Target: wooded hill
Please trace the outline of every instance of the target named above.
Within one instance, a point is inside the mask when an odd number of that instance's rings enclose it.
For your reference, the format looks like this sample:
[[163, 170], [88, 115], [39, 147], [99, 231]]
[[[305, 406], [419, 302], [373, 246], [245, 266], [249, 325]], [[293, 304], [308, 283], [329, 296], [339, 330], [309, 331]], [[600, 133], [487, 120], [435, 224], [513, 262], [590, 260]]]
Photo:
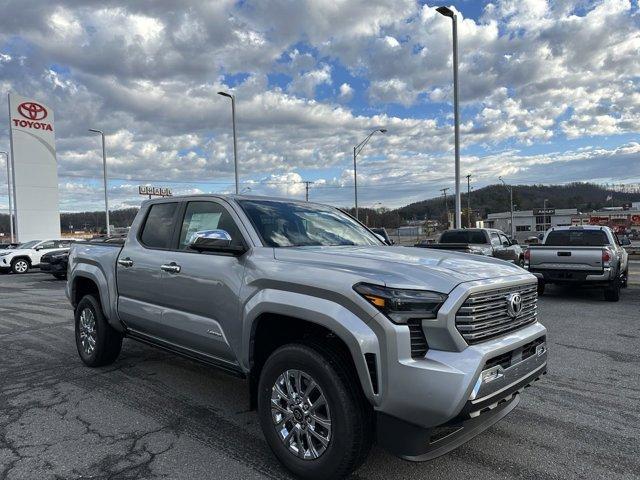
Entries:
[[[574, 183], [565, 185], [514, 185], [514, 202], [517, 210], [528, 210], [542, 207], [546, 198], [548, 208], [576, 208], [582, 212], [587, 212], [611, 205], [619, 206], [628, 202], [640, 201], [640, 193], [624, 193], [608, 189], [599, 185], [588, 183]], [[363, 222], [368, 219], [368, 226], [382, 226], [394, 228], [406, 221], [431, 219], [444, 220], [446, 211], [443, 197], [437, 197], [415, 203], [393, 210], [383, 208], [377, 210], [360, 208], [360, 218]], [[509, 193], [502, 184], [486, 186], [471, 193], [471, 208], [475, 218], [484, 218], [487, 214], [509, 210]], [[104, 228], [104, 212], [91, 212], [61, 213], [61, 225], [63, 231], [69, 231], [71, 224], [74, 230], [82, 230], [103, 232]], [[110, 211], [110, 222], [116, 227], [125, 227], [130, 225], [137, 212], [137, 208]], [[0, 217], [0, 232], [8, 233], [9, 229], [8, 215], [3, 213]], [[454, 196], [449, 195], [447, 201], [450, 212], [454, 210]], [[466, 192], [462, 196], [462, 209], [466, 209], [467, 203]], [[346, 209], [353, 214], [353, 209]]]

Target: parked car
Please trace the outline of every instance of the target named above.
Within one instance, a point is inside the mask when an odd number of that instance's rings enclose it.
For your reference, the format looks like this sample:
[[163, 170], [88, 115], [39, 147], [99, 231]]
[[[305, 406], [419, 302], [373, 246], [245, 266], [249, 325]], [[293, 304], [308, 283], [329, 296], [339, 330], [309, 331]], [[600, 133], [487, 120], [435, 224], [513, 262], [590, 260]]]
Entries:
[[51, 239], [49, 240], [34, 240], [21, 244], [14, 249], [6, 250], [0, 250], [0, 272], [4, 273], [11, 272], [18, 274], [26, 273], [32, 268], [40, 266], [42, 256], [48, 253], [68, 249], [70, 245], [74, 240], [70, 239]]
[[67, 294], [74, 309], [77, 351], [87, 367], [105, 366], [117, 360], [124, 337], [160, 347], [219, 368], [249, 381], [250, 405], [257, 408], [263, 433], [275, 456], [297, 476], [313, 479], [342, 478], [361, 465], [374, 441], [403, 458], [415, 461], [429, 460], [450, 451], [485, 430], [515, 408], [524, 389], [547, 371], [546, 330], [537, 320], [536, 278], [519, 267], [491, 258], [446, 251], [387, 246], [360, 223], [335, 208], [311, 203], [249, 196], [200, 195], [143, 201], [124, 245], [79, 243], [70, 248]]
[[439, 241], [435, 243], [428, 243], [422, 242], [414, 245], [417, 247], [459, 251], [460, 252], [490, 256], [504, 260], [510, 261], [520, 266], [524, 266], [524, 257], [523, 250], [515, 240], [511, 240], [501, 231], [496, 229], [492, 229], [470, 228], [472, 229], [455, 229], [447, 230], [441, 234]]
[[373, 227], [375, 228], [370, 228], [371, 231], [380, 236], [387, 245], [393, 245], [394, 241], [389, 237], [388, 233], [385, 228], [381, 227]]
[[530, 247], [525, 253], [525, 268], [538, 277], [538, 293], [543, 295], [546, 284], [579, 284], [603, 288], [605, 299], [609, 301], [619, 301], [620, 289], [626, 287], [628, 276], [628, 254], [610, 228], [601, 226], [573, 226], [571, 227], [553, 227], [546, 232], [542, 245]]
[[69, 248], [58, 250], [44, 254], [41, 258], [39, 267], [42, 272], [51, 273], [56, 278], [60, 280], [65, 280], [67, 277], [67, 268], [68, 264]]

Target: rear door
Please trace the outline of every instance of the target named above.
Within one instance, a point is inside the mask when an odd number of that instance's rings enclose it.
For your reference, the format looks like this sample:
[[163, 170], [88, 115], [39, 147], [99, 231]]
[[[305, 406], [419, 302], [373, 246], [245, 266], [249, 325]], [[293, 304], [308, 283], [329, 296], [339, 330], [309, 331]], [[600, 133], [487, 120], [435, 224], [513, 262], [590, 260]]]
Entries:
[[167, 261], [167, 255], [174, 245], [177, 220], [180, 209], [180, 201], [161, 201], [151, 205], [146, 212], [144, 220], [140, 224], [137, 234], [128, 237], [117, 261], [118, 313], [122, 321], [130, 328], [136, 332], [155, 337], [163, 336], [162, 321], [162, 313], [164, 306], [165, 287], [163, 283], [164, 272], [161, 268]]
[[196, 231], [221, 229], [227, 231], [237, 245], [249, 245], [241, 232], [239, 219], [233, 211], [220, 201], [208, 199], [187, 202], [181, 217], [177, 249], [166, 254], [167, 264], [173, 268], [164, 279], [165, 287], [163, 321], [166, 329], [181, 346], [226, 361], [236, 363], [231, 340], [241, 338], [239, 294], [243, 280], [246, 254], [241, 257], [210, 252], [199, 252], [189, 249], [188, 241]]
[[499, 232], [499, 238], [501, 243], [500, 258], [504, 260], [513, 261], [517, 260], [516, 248], [511, 242], [505, 234]]

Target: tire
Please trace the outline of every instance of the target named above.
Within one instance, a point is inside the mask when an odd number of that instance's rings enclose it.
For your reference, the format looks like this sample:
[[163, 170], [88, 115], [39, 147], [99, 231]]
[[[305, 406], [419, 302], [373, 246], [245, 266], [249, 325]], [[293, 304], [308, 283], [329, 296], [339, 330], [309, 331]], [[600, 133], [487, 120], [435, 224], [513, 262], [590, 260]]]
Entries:
[[52, 275], [59, 280], [65, 280], [67, 279], [67, 275], [62, 273], [57, 273]]
[[76, 346], [81, 359], [88, 367], [98, 367], [112, 364], [117, 358], [121, 350], [122, 342], [122, 335], [110, 326], [103, 314], [99, 300], [93, 295], [86, 295], [80, 301], [75, 311], [75, 332]]
[[611, 302], [618, 302], [620, 297], [621, 283], [619, 278], [614, 279], [604, 291], [604, 300]]
[[544, 295], [545, 289], [545, 281], [540, 279], [539, 278], [537, 285], [537, 293], [539, 297]]
[[[344, 478], [358, 468], [365, 460], [371, 447], [373, 439], [373, 417], [371, 407], [364, 398], [356, 376], [338, 353], [324, 346], [294, 343], [286, 345], [276, 350], [267, 360], [260, 375], [258, 390], [258, 412], [262, 429], [268, 444], [281, 463], [294, 474], [305, 479], [319, 480]], [[299, 372], [302, 402], [286, 407], [288, 398], [293, 400], [296, 395], [288, 395], [284, 381], [285, 371], [290, 374], [292, 390], [297, 391], [296, 372]], [[316, 422], [315, 418], [330, 419], [330, 431], [325, 427], [325, 423]], [[326, 401], [327, 409], [321, 407], [314, 410], [314, 405], [320, 404], [321, 394]], [[301, 445], [304, 459], [291, 451]], [[286, 446], [281, 435], [287, 436], [288, 431], [290, 438]], [[272, 408], [272, 399], [279, 403], [280, 408]], [[289, 418], [276, 427], [275, 422], [282, 418]], [[279, 396], [276, 390], [276, 383], [285, 396]], [[325, 443], [318, 440], [312, 431], [324, 439]], [[317, 386], [307, 390], [313, 381]], [[306, 421], [305, 414], [314, 411]], [[301, 409], [311, 404], [308, 412]], [[309, 426], [297, 428], [296, 424]]]
[[623, 273], [623, 275], [621, 283], [621, 287], [623, 288], [627, 288], [628, 286], [628, 265], [627, 267]]
[[30, 264], [28, 260], [23, 258], [17, 258], [11, 261], [11, 271], [15, 274], [23, 274], [28, 272], [30, 268]]

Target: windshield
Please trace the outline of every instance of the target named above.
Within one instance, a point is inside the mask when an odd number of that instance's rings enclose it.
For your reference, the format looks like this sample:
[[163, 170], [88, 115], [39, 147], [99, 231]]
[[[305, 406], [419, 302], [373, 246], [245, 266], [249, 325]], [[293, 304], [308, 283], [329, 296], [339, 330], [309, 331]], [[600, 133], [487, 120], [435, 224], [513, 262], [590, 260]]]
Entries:
[[16, 248], [23, 249], [29, 249], [33, 247], [41, 241], [39, 240], [35, 240], [27, 242], [21, 244]]
[[440, 243], [456, 243], [479, 244], [487, 244], [488, 242], [485, 234], [483, 231], [475, 230], [463, 230], [459, 231], [448, 231], [443, 233], [440, 239]]
[[558, 231], [550, 231], [545, 240], [544, 245], [553, 246], [604, 246], [609, 244], [606, 234], [600, 230], [558, 230]]
[[298, 203], [262, 200], [241, 200], [239, 203], [266, 245], [274, 247], [355, 245], [361, 246], [382, 245], [381, 241], [357, 222], [337, 209], [313, 204], [302, 204]]

